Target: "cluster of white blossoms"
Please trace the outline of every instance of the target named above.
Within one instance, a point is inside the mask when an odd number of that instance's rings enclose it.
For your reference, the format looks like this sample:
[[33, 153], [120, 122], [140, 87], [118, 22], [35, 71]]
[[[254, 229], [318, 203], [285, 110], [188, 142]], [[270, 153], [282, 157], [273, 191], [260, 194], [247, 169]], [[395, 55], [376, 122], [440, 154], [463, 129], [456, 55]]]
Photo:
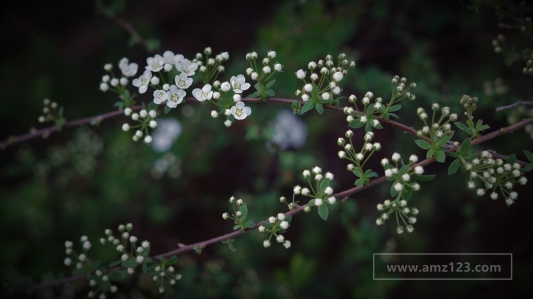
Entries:
[[351, 107], [347, 106], [343, 108], [343, 112], [347, 115], [346, 120], [350, 125], [352, 127], [357, 128], [365, 126], [365, 128], [381, 128], [381, 124], [374, 114], [381, 112], [384, 106], [382, 102], [382, 98], [378, 97], [374, 99], [374, 94], [368, 90], [361, 101], [364, 109], [360, 110], [357, 104], [357, 97], [354, 95], [349, 95], [348, 101], [354, 104], [355, 109]]
[[[452, 131], [450, 122], [455, 122], [457, 119], [457, 113], [450, 114], [450, 108], [445, 106], [441, 108], [438, 103], [432, 103], [432, 115], [430, 123], [428, 123], [429, 116], [421, 106], [417, 110], [417, 114], [424, 124], [423, 128], [417, 132], [418, 137], [440, 138], [446, 135], [450, 135]], [[436, 119], [436, 114], [440, 108], [441, 114], [440, 118]]]
[[142, 139], [146, 143], [148, 144], [152, 142], [152, 137], [149, 133], [149, 128], [154, 129], [158, 127], [158, 123], [155, 119], [157, 116], [157, 111], [153, 110], [149, 110], [143, 109], [138, 112], [133, 112], [132, 108], [127, 108], [124, 110], [124, 114], [131, 117], [132, 121], [139, 123], [135, 125], [131, 125], [128, 123], [124, 123], [122, 126], [122, 130], [125, 131], [136, 130], [132, 137], [133, 141], [138, 141]]
[[57, 117], [58, 111], [58, 106], [57, 102], [50, 101], [47, 97], [43, 101], [43, 107], [42, 112], [43, 114], [38, 117], [38, 122], [41, 123], [52, 121]]
[[[242, 120], [251, 114], [251, 108], [246, 106], [244, 102], [242, 102], [242, 93], [250, 88], [250, 83], [246, 82], [244, 75], [240, 74], [236, 76], [232, 76], [229, 81], [220, 82], [218, 80], [213, 83], [213, 87], [217, 90], [210, 94], [212, 88], [210, 84], [206, 84], [202, 89], [194, 89], [193, 94], [198, 101], [202, 102], [206, 100], [210, 100], [212, 98], [218, 101], [224, 111], [222, 111], [226, 118], [224, 124], [226, 127], [230, 127], [234, 120]], [[217, 118], [219, 114], [215, 109], [211, 113], [212, 118]]]
[[264, 222], [258, 227], [259, 232], [265, 232], [270, 233], [269, 238], [263, 241], [263, 245], [266, 249], [271, 246], [271, 239], [274, 238], [277, 242], [281, 244], [287, 249], [291, 246], [290, 240], [285, 239], [284, 235], [281, 235], [290, 227], [290, 218], [286, 216], [282, 213], [278, 213], [276, 217], [272, 216], [268, 218], [268, 222]]
[[364, 136], [364, 142], [360, 150], [356, 151], [353, 146], [352, 138], [354, 134], [352, 130], [346, 130], [345, 137], [349, 139], [349, 143], [346, 143], [346, 141], [343, 137], [339, 137], [337, 142], [343, 149], [338, 152], [338, 156], [342, 159], [346, 159], [352, 162], [347, 165], [347, 170], [351, 172], [358, 169], [362, 172], [362, 168], [366, 162], [371, 157], [374, 152], [381, 150], [381, 144], [377, 142], [373, 143], [372, 142], [374, 135], [373, 131], [366, 132]]
[[[321, 168], [316, 166], [311, 170], [304, 170], [302, 174], [309, 184], [309, 188], [305, 187], [303, 188], [297, 184], [293, 189], [294, 195], [300, 195], [306, 196], [312, 198], [304, 209], [306, 212], [310, 211], [310, 206], [314, 205], [315, 206], [319, 207], [327, 203], [331, 205], [335, 204], [336, 199], [333, 195], [334, 193], [333, 189], [330, 185], [331, 181], [334, 179], [334, 175], [330, 172], [323, 174]], [[314, 179], [315, 184], [313, 186], [311, 180]]]
[[[92, 245], [87, 236], [83, 235], [80, 239], [82, 246], [82, 253], [77, 253], [73, 248], [73, 242], [69, 241], [65, 241], [65, 249], [66, 257], [64, 260], [64, 264], [68, 267], [72, 266], [77, 270], [85, 269], [89, 272], [93, 272], [92, 260], [88, 258], [88, 251], [91, 249]], [[108, 275], [101, 270], [98, 269], [88, 277], [88, 283], [91, 289], [88, 293], [88, 297], [92, 298], [96, 296], [100, 298], [105, 298], [107, 292], [115, 293], [118, 291], [117, 286], [112, 284]]]
[[168, 281], [170, 285], [175, 285], [178, 280], [181, 280], [182, 276], [180, 273], [176, 273], [175, 269], [172, 265], [170, 266], [166, 266], [162, 264], [155, 267], [154, 270], [157, 274], [152, 277], [153, 282], [161, 281], [161, 284], [158, 289], [159, 294], [160, 293], [164, 293], [165, 289], [164, 285], [165, 281]]
[[121, 255], [120, 258], [122, 262], [132, 262], [126, 271], [130, 274], [134, 274], [134, 267], [143, 263], [150, 251], [150, 243], [146, 240], [139, 243], [138, 238], [130, 233], [133, 227], [131, 223], [124, 225], [122, 224], [118, 226], [119, 237], [115, 237], [111, 229], [105, 229], [105, 238], [100, 238], [100, 243], [103, 245], [108, 245], [116, 250]]
[[493, 159], [492, 154], [487, 151], [482, 151], [479, 158], [475, 158], [464, 166], [470, 173], [470, 178], [467, 184], [468, 188], [476, 190], [477, 195], [482, 196], [489, 194], [491, 199], [496, 200], [501, 195], [505, 199], [505, 203], [509, 206], [515, 202], [519, 194], [513, 190], [516, 184], [525, 185], [527, 182], [527, 178], [523, 176], [523, 169], [519, 163], [506, 163], [500, 159]]
[[251, 52], [246, 54], [246, 60], [250, 61], [251, 67], [246, 69], [246, 73], [252, 80], [260, 82], [261, 81], [267, 81], [271, 77], [273, 73], [278, 72], [282, 72], [283, 66], [278, 62], [273, 63], [273, 59], [277, 56], [275, 51], [268, 51], [267, 56], [262, 59], [262, 68], [256, 61], [259, 55], [255, 52]]
[[418, 157], [415, 155], [411, 155], [407, 164], [403, 164], [400, 154], [396, 152], [392, 156], [390, 161], [386, 158], [382, 159], [381, 164], [385, 171], [385, 175], [388, 181], [393, 181], [391, 193], [395, 198], [394, 200], [385, 199], [384, 203], [377, 205], [378, 211], [382, 212], [381, 216], [376, 219], [376, 225], [382, 225], [389, 218], [391, 214], [395, 214], [397, 222], [397, 233], [400, 234], [404, 232], [404, 227], [400, 223], [400, 219], [405, 226], [405, 230], [411, 233], [414, 229], [412, 224], [416, 223], [416, 216], [419, 209], [407, 207], [407, 202], [413, 191], [419, 191], [420, 185], [412, 179], [418, 175], [422, 175], [424, 172], [423, 166], [412, 166], [418, 162]]
[[118, 91], [128, 85], [129, 81], [128, 77], [132, 77], [136, 75], [138, 70], [138, 65], [135, 63], [130, 63], [128, 58], [122, 58], [119, 62], [119, 68], [121, 72], [120, 78], [116, 76], [113, 71], [113, 65], [109, 63], [104, 65], [104, 70], [110, 74], [103, 75], [100, 84], [100, 90], [104, 92], [110, 90]]
[[[336, 67], [331, 55], [326, 56], [325, 60], [319, 60], [318, 62], [312, 61], [308, 63], [309, 77], [306, 70], [300, 69], [296, 72], [296, 77], [305, 83], [301, 89], [296, 90], [296, 96], [301, 98], [305, 102], [309, 101], [309, 99], [320, 98], [314, 100], [315, 102], [321, 100], [326, 101], [333, 100], [334, 95], [339, 95], [341, 91], [339, 84], [347, 73], [349, 68], [355, 68], [355, 61], [348, 61], [345, 54], [341, 53], [338, 57], [338, 62]], [[306, 81], [308, 77], [310, 81]], [[319, 73], [315, 73], [316, 70]]]
[[[389, 219], [391, 214], [396, 214], [397, 225], [396, 232], [401, 235], [406, 229], [410, 233], [414, 231], [414, 227], [413, 224], [415, 224], [417, 220], [416, 216], [420, 211], [415, 207], [411, 208], [407, 207], [407, 200], [403, 199], [399, 199], [393, 200], [388, 199], [383, 202], [377, 205], [377, 210], [383, 213], [376, 220], [376, 225], [383, 225], [385, 221]], [[400, 225], [400, 219], [403, 224], [404, 225]]]

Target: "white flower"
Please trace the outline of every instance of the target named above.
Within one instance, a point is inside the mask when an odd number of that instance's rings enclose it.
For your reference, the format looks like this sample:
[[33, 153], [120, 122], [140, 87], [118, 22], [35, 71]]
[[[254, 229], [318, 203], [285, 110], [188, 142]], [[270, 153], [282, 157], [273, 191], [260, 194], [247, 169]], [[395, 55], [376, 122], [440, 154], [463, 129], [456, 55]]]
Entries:
[[398, 182], [398, 184], [397, 182], [394, 186], [394, 189], [398, 192], [400, 192], [403, 188], [403, 184], [402, 184]]
[[211, 85], [209, 84], [207, 84], [203, 86], [202, 89], [197, 88], [192, 91], [192, 95], [199, 101], [202, 102], [206, 100], [210, 100], [211, 99], [213, 95], [213, 91], [211, 91]]
[[138, 70], [138, 65], [135, 63], [129, 63], [129, 60], [126, 58], [122, 58], [119, 62], [119, 67], [121, 71], [124, 76], [129, 77], [135, 76]]
[[231, 112], [234, 117], [238, 120], [242, 120], [246, 118], [247, 116], [251, 114], [251, 108], [245, 106], [244, 102], [237, 102], [236, 105], [231, 108]]
[[313, 88], [312, 84], [308, 83], [304, 85], [304, 90], [309, 93], [313, 90]]
[[282, 65], [278, 63], [274, 64], [274, 70], [278, 72], [281, 72], [282, 70]]
[[184, 58], [184, 59], [178, 61], [175, 65], [176, 69], [187, 76], [191, 76], [195, 74], [195, 72], [198, 67], [197, 63], [192, 62], [187, 59]]
[[422, 166], [416, 166], [414, 170], [416, 174], [420, 175], [424, 173], [424, 170]]
[[267, 54], [268, 58], [272, 59], [276, 57], [276, 52], [274, 51], [269, 51]]
[[182, 102], [186, 94], [187, 93], [183, 90], [174, 85], [171, 85], [167, 96], [168, 100], [167, 102], [167, 106], [171, 108], [175, 108], [176, 106]]
[[259, 231], [260, 232], [264, 232], [266, 228], [262, 225], [261, 226], [260, 225], [258, 229]]
[[329, 185], [324, 191], [325, 194], [330, 195], [333, 193], [333, 190]]
[[332, 180], [333, 180], [334, 176], [331, 172], [326, 172], [325, 177], [327, 178], [325, 179]]
[[174, 55], [175, 54], [171, 51], [166, 51], [163, 53], [163, 57], [165, 65], [165, 70], [167, 69], [167, 65], [173, 66], [178, 62], [184, 59], [184, 56], [180, 54]]
[[343, 73], [341, 72], [335, 72], [333, 75], [333, 79], [337, 82], [341, 81], [343, 77]]
[[148, 88], [148, 84], [149, 84], [152, 77], [152, 73], [150, 71], [146, 70], [139, 78], [133, 80], [132, 83], [134, 86], [139, 88], [139, 93], [142, 94], [146, 92]]
[[327, 101], [328, 99], [329, 101], [330, 95], [328, 92], [324, 92], [322, 95], [322, 99]]
[[232, 76], [230, 80], [231, 87], [232, 87], [234, 92], [239, 94], [246, 90], [250, 87], [250, 84], [245, 82], [245, 77], [241, 74], [240, 74], [236, 76]]
[[322, 199], [318, 198], [316, 198], [314, 204], [317, 206], [321, 206], [323, 203]]
[[163, 57], [157, 54], [153, 57], [148, 57], [147, 60], [147, 66], [144, 68], [149, 71], [156, 72], [157, 72], [164, 68], [163, 67], [165, 63]]
[[332, 196], [330, 198], [329, 196], [327, 200], [328, 202], [328, 203], [332, 205], [336, 202], [336, 198]]
[[283, 246], [287, 249], [291, 247], [291, 242], [289, 240], [285, 240], [283, 244]]
[[263, 246], [266, 248], [270, 247], [271, 244], [269, 240], [264, 240], [263, 242]]
[[280, 227], [285, 230], [289, 227], [289, 223], [287, 221], [283, 221], [280, 223]]
[[160, 104], [168, 99], [168, 95], [167, 91], [163, 90], [155, 90], [153, 94], [154, 98], [153, 100], [155, 104]]
[[188, 77], [186, 74], [182, 73], [179, 75], [175, 76], [175, 82], [177, 86], [181, 89], [185, 89], [189, 88], [192, 84], [193, 83], [193, 79]]
[[262, 69], [263, 73], [268, 74], [272, 71], [271, 70], [270, 66], [264, 66]]
[[401, 158], [400, 154], [396, 152], [392, 155], [392, 160], [396, 162]]
[[279, 235], [276, 237], [276, 241], [279, 243], [281, 243], [285, 240], [283, 235]]
[[417, 156], [413, 154], [413, 156], [412, 154], [409, 158], [409, 161], [412, 163], [416, 163], [418, 161], [418, 157]]
[[296, 72], [296, 77], [299, 79], [304, 79], [306, 74], [306, 72], [305, 72], [301, 69]]
[[220, 86], [220, 87], [223, 92], [225, 92], [229, 91], [231, 87], [230, 83], [226, 81], [227, 82], [223, 82]]
[[278, 213], [277, 218], [279, 219], [277, 220], [283, 221], [285, 219], [285, 215], [282, 213]]

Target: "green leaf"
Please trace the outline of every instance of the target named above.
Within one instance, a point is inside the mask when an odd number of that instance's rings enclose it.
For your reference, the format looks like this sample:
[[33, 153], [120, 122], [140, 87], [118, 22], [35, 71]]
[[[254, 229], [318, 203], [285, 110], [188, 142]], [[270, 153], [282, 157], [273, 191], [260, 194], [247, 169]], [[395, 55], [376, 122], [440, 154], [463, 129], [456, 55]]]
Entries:
[[415, 140], [415, 143], [421, 148], [425, 150], [431, 149], [432, 147], [430, 143], [425, 140], [420, 139], [416, 139], [418, 140]]
[[199, 255], [201, 255], [202, 252], [204, 247], [202, 245], [198, 245], [194, 247], [193, 246], [194, 251]]
[[122, 271], [117, 271], [109, 273], [109, 277], [110, 281], [121, 281], [127, 279], [129, 276], [130, 275], [126, 273], [128, 272]]
[[435, 157], [436, 161], [441, 162], [439, 163], [443, 163], [445, 160], [446, 156], [444, 152], [442, 151], [438, 151], [436, 152], [435, 153]]
[[530, 162], [533, 162], [533, 153], [531, 151], [527, 150], [523, 150], [523, 151], [527, 158]]
[[256, 225], [255, 224], [253, 221], [249, 220], [248, 219], [245, 223], [245, 227], [248, 228], [252, 228]]
[[360, 128], [365, 125], [365, 124], [361, 122], [362, 121], [356, 119], [356, 120], [353, 121], [349, 123], [349, 126], [352, 128]]
[[401, 109], [401, 105], [397, 104], [398, 105], [394, 105], [388, 108], [390, 109], [386, 110], [390, 113], [391, 112], [397, 111]]
[[313, 108], [314, 108], [314, 103], [311, 101], [309, 101], [305, 103], [301, 109], [300, 113], [301, 115], [305, 113]]
[[242, 215], [241, 220], [246, 220], [248, 212], [248, 210], [246, 204], [243, 203], [243, 205], [241, 205], [239, 210], [241, 211]]
[[514, 154], [510, 154], [512, 155], [509, 155], [506, 161], [506, 162], [510, 164], [514, 164], [516, 161], [516, 155]]
[[321, 218], [325, 221], [327, 221], [328, 215], [329, 215], [329, 211], [326, 204], [324, 202], [322, 205], [318, 206], [318, 213]]
[[319, 185], [318, 189], [318, 193], [323, 193], [326, 188], [329, 184], [328, 183], [329, 180], [322, 180]]
[[[172, 265], [177, 263], [177, 260], [178, 262], [177, 256], [173, 256], [169, 258], [166, 262], [167, 265]], [[197, 246], [195, 247], [199, 247], [203, 248], [203, 246]]]
[[166, 105], [165, 104], [164, 110], [165, 114], [168, 114], [172, 108]]
[[324, 109], [322, 104], [321, 103], [317, 103], [315, 107], [318, 113], [321, 114], [324, 112]]
[[120, 260], [116, 260], [118, 261], [111, 261], [113, 262], [109, 263], [109, 267], [114, 267], [119, 265], [123, 262]]
[[271, 97], [275, 96], [275, 94], [274, 90], [270, 89], [269, 89], [265, 91], [265, 95], [267, 95]]
[[124, 261], [122, 262], [122, 266], [128, 268], [133, 268], [137, 266], [138, 264], [136, 260], [136, 257], [131, 257]]
[[462, 154], [462, 155], [466, 155], [470, 149], [471, 145], [471, 142], [469, 138], [466, 138], [461, 145], [458, 150], [458, 152]]
[[448, 169], [448, 175], [451, 175], [456, 173], [458, 169], [461, 164], [461, 163], [460, 159], [455, 159], [450, 165]]
[[270, 81], [265, 84], [265, 89], [269, 89], [275, 82], [276, 80], [274, 79]]
[[233, 242], [235, 240], [231, 239], [226, 240], [222, 241], [223, 244], [226, 244], [231, 251], [235, 252], [238, 250], [234, 247]]
[[435, 145], [439, 148], [443, 147], [452, 137], [453, 135], [453, 130], [450, 134], [444, 135], [438, 139], [435, 143]]
[[460, 122], [454, 122], [455, 125], [461, 130], [469, 134], [470, 136], [472, 133], [472, 132], [470, 128], [466, 125]]
[[261, 96], [261, 92], [257, 91], [247, 96], [249, 98], [259, 98], [257, 97]]
[[355, 186], [359, 187], [364, 185], [366, 181], [365, 178], [360, 178], [356, 180], [354, 184], [355, 184]]

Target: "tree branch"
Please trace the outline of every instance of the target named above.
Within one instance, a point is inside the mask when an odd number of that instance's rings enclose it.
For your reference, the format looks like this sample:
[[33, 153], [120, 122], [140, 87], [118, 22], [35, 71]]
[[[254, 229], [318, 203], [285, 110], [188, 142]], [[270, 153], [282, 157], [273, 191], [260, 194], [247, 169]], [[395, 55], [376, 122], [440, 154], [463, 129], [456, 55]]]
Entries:
[[499, 111], [501, 111], [507, 109], [513, 109], [520, 105], [526, 105], [533, 106], [533, 101], [524, 101], [520, 100], [510, 105], [498, 107], [494, 110]]
[[[206, 246], [218, 243], [239, 236], [256, 229], [264, 222], [268, 222], [268, 219], [255, 224], [254, 227], [245, 231], [239, 230], [235, 231], [213, 238], [185, 246], [152, 257], [156, 259], [161, 257], [166, 258], [192, 251], [197, 247], [205, 248]], [[492, 132], [476, 139], [471, 142], [471, 145], [477, 145], [505, 134], [511, 133], [515, 130], [533, 122], [533, 118], [528, 118], [517, 123]], [[331, 195], [339, 199], [342, 199], [372, 187], [386, 182], [386, 177], [383, 176], [370, 181], [368, 185], [353, 188]], [[40, 289], [83, 279], [85, 275], [79, 275], [46, 282], [45, 282], [27, 289], [26, 292], [30, 294]], [[437, 161], [433, 158], [428, 158], [412, 166], [413, 168], [417, 166], [427, 166]], [[297, 206], [296, 208], [285, 213], [286, 216], [291, 216], [302, 212], [305, 206]], [[270, 102], [288, 103], [293, 101], [288, 99], [278, 98], [269, 98]], [[243, 99], [249, 102], [261, 102], [262, 100], [253, 98]], [[449, 148], [448, 152], [455, 152], [459, 147]], [[123, 267], [116, 267], [108, 270], [119, 270]], [[411, 128], [404, 125], [398, 128]], [[337, 106], [334, 110], [340, 110]], [[92, 120], [93, 118], [87, 118]]]

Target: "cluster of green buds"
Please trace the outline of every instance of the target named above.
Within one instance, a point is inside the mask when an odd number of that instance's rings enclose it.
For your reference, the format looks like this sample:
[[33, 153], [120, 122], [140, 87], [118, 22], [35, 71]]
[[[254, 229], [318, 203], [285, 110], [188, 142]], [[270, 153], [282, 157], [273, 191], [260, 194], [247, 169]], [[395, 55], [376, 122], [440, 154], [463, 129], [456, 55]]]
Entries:
[[274, 238], [277, 242], [281, 244], [287, 249], [291, 246], [290, 240], [287, 240], [283, 234], [289, 228], [292, 217], [286, 215], [282, 213], [278, 213], [276, 217], [273, 216], [269, 217], [267, 222], [263, 222], [258, 228], [259, 232], [264, 232], [269, 233], [269, 237], [263, 241], [263, 245], [266, 249], [271, 246], [271, 239]]
[[355, 135], [352, 130], [346, 130], [345, 137], [349, 139], [347, 144], [345, 139], [341, 137], [338, 138], [338, 145], [344, 149], [338, 152], [339, 158], [347, 160], [351, 162], [347, 166], [347, 170], [354, 173], [358, 178], [355, 182], [356, 187], [368, 184], [373, 177], [377, 177], [377, 173], [369, 169], [365, 171], [364, 166], [366, 163], [375, 152], [381, 150], [381, 144], [377, 142], [373, 143], [371, 142], [374, 136], [373, 131], [366, 132], [364, 136], [364, 142], [359, 151], [356, 151], [353, 145], [352, 137]]
[[223, 52], [219, 54], [215, 55], [215, 58], [211, 57], [212, 51], [211, 47], [206, 47], [203, 52], [203, 54], [199, 52], [195, 55], [195, 57], [192, 61], [197, 64], [201, 80], [206, 84], [215, 81], [219, 74], [226, 70], [222, 64], [230, 58], [227, 52]]
[[250, 67], [246, 69], [246, 73], [252, 80], [258, 82], [253, 86], [257, 91], [247, 96], [252, 98], [257, 97], [266, 100], [267, 95], [271, 97], [275, 95], [274, 89], [270, 89], [276, 80], [271, 78], [278, 72], [282, 72], [283, 66], [278, 62], [273, 61], [276, 56], [276, 51], [268, 51], [267, 56], [262, 59], [261, 64], [257, 63], [258, 55], [256, 52], [251, 52], [246, 54], [246, 58], [250, 63]]
[[130, 123], [124, 123], [122, 126], [122, 130], [125, 131], [136, 130], [132, 138], [133, 141], [138, 141], [142, 139], [146, 143], [148, 144], [152, 142], [152, 137], [150, 134], [150, 130], [157, 128], [158, 124], [156, 120], [157, 114], [157, 110], [151, 110], [143, 109], [138, 112], [133, 112], [132, 108], [127, 108], [123, 111], [126, 116], [130, 116], [132, 121], [138, 124], [133, 125], [128, 124]]

